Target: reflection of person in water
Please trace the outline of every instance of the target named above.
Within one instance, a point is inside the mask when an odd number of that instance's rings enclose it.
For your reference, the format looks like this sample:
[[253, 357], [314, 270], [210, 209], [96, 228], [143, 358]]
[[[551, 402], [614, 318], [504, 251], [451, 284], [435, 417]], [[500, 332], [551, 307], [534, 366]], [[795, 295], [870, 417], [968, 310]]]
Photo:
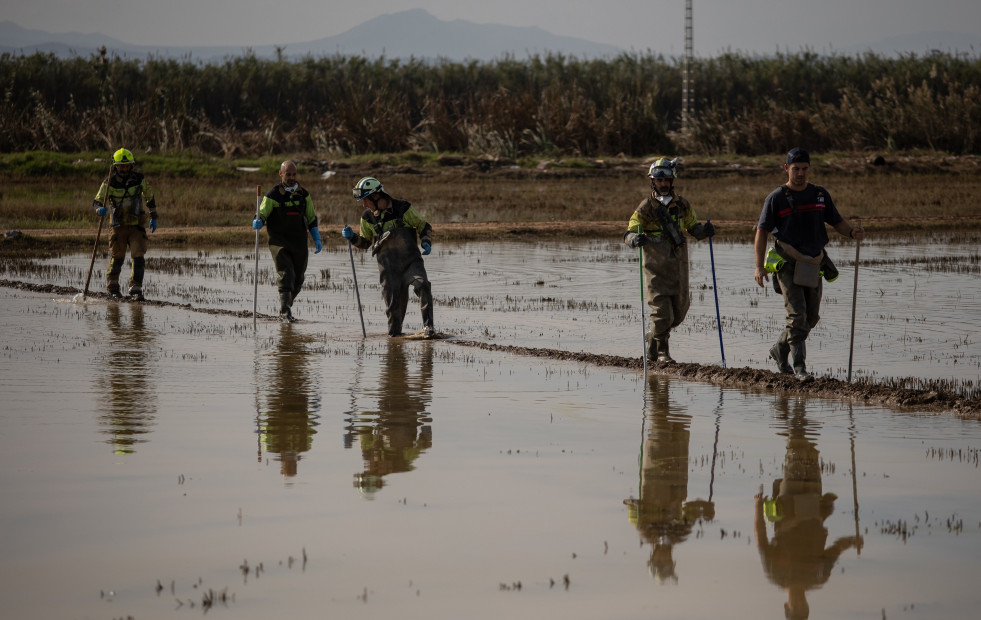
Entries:
[[[109, 411], [102, 418], [102, 424], [110, 437], [109, 442], [117, 454], [134, 453], [136, 444], [146, 441], [140, 437], [147, 434], [156, 414], [156, 401], [151, 377], [156, 374], [153, 363], [155, 352], [152, 347], [154, 338], [152, 332], [145, 328], [144, 307], [140, 304], [124, 304], [112, 303], [107, 306], [107, 321], [109, 332], [103, 378]], [[130, 320], [123, 319], [127, 311]]]
[[[384, 485], [384, 476], [413, 470], [416, 459], [432, 445], [431, 418], [426, 410], [431, 400], [433, 373], [433, 350], [431, 344], [424, 343], [417, 347], [397, 340], [390, 340], [387, 344], [377, 390], [378, 398], [378, 411], [360, 411], [355, 417], [354, 422], [363, 457], [363, 472], [355, 475], [355, 486], [367, 493], [374, 493]], [[409, 354], [419, 352], [418, 373], [410, 373]]]
[[[841, 553], [851, 547], [861, 548], [862, 539], [856, 536], [842, 537], [826, 548], [828, 531], [823, 522], [833, 513], [836, 496], [832, 493], [823, 493], [819, 454], [815, 441], [817, 428], [805, 418], [803, 399], [795, 399], [793, 409], [785, 398], [781, 403], [783, 411], [780, 417], [787, 422], [787, 444], [782, 478], [774, 480], [772, 498], [764, 496], [762, 486], [755, 499], [754, 533], [764, 570], [770, 581], [787, 590], [788, 598], [784, 605], [786, 618], [794, 620], [808, 618], [810, 610], [805, 593], [826, 583]], [[771, 540], [767, 534], [766, 521], [773, 522], [774, 534]]]
[[645, 416], [649, 429], [644, 440], [640, 475], [639, 498], [624, 500], [630, 520], [638, 530], [643, 540], [652, 545], [649, 566], [653, 575], [663, 582], [668, 580], [677, 581], [673, 551], [674, 545], [685, 541], [699, 518], [714, 519], [714, 503], [702, 500], [686, 501], [688, 493], [689, 447], [691, 416], [684, 410], [669, 403], [669, 378], [649, 376], [651, 398]]
[[301, 454], [311, 449], [320, 408], [319, 383], [310, 368], [311, 347], [314, 342], [313, 336], [303, 334], [288, 323], [283, 323], [277, 349], [272, 355], [270, 367], [264, 373], [266, 411], [260, 415], [260, 439], [267, 452], [276, 454], [281, 463], [281, 472], [284, 476], [291, 477], [296, 475]]

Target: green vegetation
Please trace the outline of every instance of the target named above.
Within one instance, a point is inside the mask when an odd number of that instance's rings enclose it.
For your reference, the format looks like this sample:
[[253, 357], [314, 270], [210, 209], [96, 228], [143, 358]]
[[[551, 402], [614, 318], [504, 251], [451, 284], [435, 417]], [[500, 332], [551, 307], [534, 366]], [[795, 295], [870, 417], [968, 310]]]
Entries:
[[[373, 153], [456, 153], [517, 161], [525, 157], [638, 157], [655, 153], [756, 155], [785, 152], [790, 145], [803, 144], [814, 152], [927, 149], [957, 154], [977, 154], [981, 148], [981, 57], [945, 54], [899, 57], [821, 55], [803, 52], [762, 58], [732, 53], [694, 61], [695, 113], [690, 131], [680, 133], [681, 62], [656, 55], [625, 54], [609, 60], [580, 60], [559, 55], [467, 63], [333, 57], [266, 60], [247, 55], [212, 64], [156, 58], [136, 60], [99, 56], [58, 59], [53, 54], [0, 55], [0, 152], [108, 153], [123, 144], [151, 161], [155, 154], [189, 152], [242, 160], [286, 153], [314, 153], [319, 159], [346, 158]], [[54, 159], [64, 172], [80, 170], [73, 163]], [[206, 174], [198, 167], [187, 167], [186, 175]]]

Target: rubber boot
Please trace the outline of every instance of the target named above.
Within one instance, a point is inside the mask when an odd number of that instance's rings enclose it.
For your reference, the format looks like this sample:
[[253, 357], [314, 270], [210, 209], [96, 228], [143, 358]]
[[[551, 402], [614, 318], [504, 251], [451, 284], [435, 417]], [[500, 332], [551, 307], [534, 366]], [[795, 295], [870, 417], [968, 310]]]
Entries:
[[815, 379], [806, 369], [805, 361], [806, 355], [806, 347], [804, 342], [789, 344], [790, 353], [793, 363], [793, 371], [796, 378], [802, 382], [807, 382]]
[[285, 322], [293, 323], [296, 320], [291, 313], [292, 295], [288, 291], [280, 294], [281, 301], [280, 318]]
[[132, 259], [132, 271], [128, 295], [132, 298], [139, 300], [144, 300], [142, 286], [145, 269], [145, 257], [137, 257]]
[[777, 364], [780, 373], [787, 374], [793, 374], [794, 370], [788, 362], [788, 356], [790, 352], [790, 346], [785, 342], [777, 342], [769, 351], [769, 355]]
[[121, 292], [120, 286], [118, 281], [109, 281], [107, 285], [107, 291], [110, 298], [114, 299], [118, 299], [122, 297]]
[[666, 337], [653, 340], [655, 341], [657, 349], [657, 361], [663, 363], [673, 363], [676, 361], [670, 356], [668, 343], [668, 339]]

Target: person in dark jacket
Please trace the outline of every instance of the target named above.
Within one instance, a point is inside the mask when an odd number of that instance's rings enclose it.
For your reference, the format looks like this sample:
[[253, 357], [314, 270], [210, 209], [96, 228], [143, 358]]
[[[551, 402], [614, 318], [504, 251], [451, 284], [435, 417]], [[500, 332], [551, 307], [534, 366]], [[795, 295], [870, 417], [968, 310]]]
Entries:
[[[757, 227], [754, 244], [755, 254], [755, 281], [762, 288], [772, 272], [775, 286], [784, 297], [786, 326], [769, 352], [781, 373], [792, 374], [800, 381], [812, 381], [814, 376], [806, 369], [806, 338], [818, 322], [823, 288], [821, 274], [826, 268], [824, 249], [829, 240], [825, 226], [831, 226], [841, 235], [860, 241], [864, 239], [864, 229], [860, 226], [853, 226], [841, 216], [827, 190], [808, 181], [810, 158], [806, 150], [798, 147], [787, 152], [784, 168], [789, 180], [766, 197]], [[767, 252], [768, 238], [771, 232], [775, 238], [774, 248]]]
[[350, 226], [345, 226], [340, 234], [361, 250], [370, 248], [378, 263], [382, 293], [385, 302], [389, 337], [401, 336], [411, 286], [420, 300], [423, 324], [422, 337], [431, 338], [435, 336], [432, 293], [422, 256], [431, 253], [432, 226], [406, 201], [395, 199], [385, 192], [380, 181], [373, 177], [363, 177], [353, 189], [354, 197], [366, 206], [361, 218], [359, 232], [355, 233]]
[[282, 182], [271, 189], [263, 198], [260, 204], [259, 217], [253, 220], [253, 228], [258, 230], [267, 225], [269, 248], [278, 273], [278, 290], [280, 298], [280, 317], [286, 322], [296, 321], [291, 311], [292, 305], [302, 287], [309, 255], [306, 237], [308, 231], [315, 244], [315, 253], [322, 251], [322, 242], [318, 227], [318, 221], [309, 192], [297, 183], [297, 167], [293, 161], [287, 160], [282, 163], [279, 173]]

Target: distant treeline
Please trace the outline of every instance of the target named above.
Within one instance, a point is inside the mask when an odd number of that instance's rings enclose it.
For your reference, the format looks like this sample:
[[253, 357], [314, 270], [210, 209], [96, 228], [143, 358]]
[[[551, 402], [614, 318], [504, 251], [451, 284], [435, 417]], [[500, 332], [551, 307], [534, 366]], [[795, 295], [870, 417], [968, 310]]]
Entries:
[[876, 55], [844, 56], [802, 52], [763, 57], [729, 53], [692, 62], [694, 112], [687, 132], [681, 132], [682, 61], [655, 55], [626, 54], [607, 60], [582, 60], [558, 55], [487, 62], [428, 62], [334, 56], [291, 61], [246, 55], [211, 64], [160, 58], [137, 60], [99, 55], [61, 59], [52, 54], [0, 55], [0, 152], [40, 150], [73, 152], [111, 150], [123, 145], [137, 152], [192, 150], [235, 158], [281, 153], [317, 153], [326, 157], [419, 150], [515, 159], [525, 156], [641, 156], [657, 153], [759, 154], [780, 152], [797, 143], [815, 151], [932, 149], [958, 154], [981, 153], [981, 57], [945, 54], [891, 58]]

